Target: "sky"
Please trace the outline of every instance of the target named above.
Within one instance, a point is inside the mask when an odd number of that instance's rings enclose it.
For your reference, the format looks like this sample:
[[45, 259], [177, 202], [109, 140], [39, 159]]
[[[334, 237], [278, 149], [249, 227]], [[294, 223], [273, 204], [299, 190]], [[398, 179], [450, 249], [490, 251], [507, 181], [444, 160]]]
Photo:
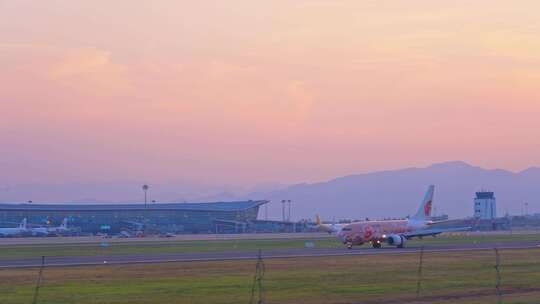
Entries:
[[540, 1], [419, 1], [352, 1], [331, 0], [260, 1], [246, 0], [220, 1], [55, 1], [0, 0], [0, 181], [12, 183], [48, 183], [129, 180], [144, 180], [150, 182], [193, 181], [216, 184], [249, 185], [271, 182], [289, 183], [318, 181], [349, 174], [413, 166], [425, 166], [435, 162], [461, 160], [489, 168], [501, 168], [517, 171], [540, 164]]

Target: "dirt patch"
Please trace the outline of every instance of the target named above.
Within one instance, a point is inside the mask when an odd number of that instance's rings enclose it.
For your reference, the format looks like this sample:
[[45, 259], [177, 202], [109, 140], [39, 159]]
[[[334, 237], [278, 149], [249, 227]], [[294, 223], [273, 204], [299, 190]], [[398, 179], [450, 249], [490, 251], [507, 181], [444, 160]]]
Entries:
[[[418, 298], [403, 298], [399, 299], [385, 300], [363, 301], [362, 304], [395, 304], [408, 303], [412, 304], [417, 303], [438, 303], [448, 301], [458, 301], [475, 299], [484, 298], [493, 298], [497, 296], [495, 290], [485, 290], [462, 292], [456, 294], [450, 295], [443, 295], [425, 296]], [[517, 295], [517, 294], [521, 295], [533, 293], [540, 293], [540, 288], [506, 288], [502, 290], [502, 296]], [[358, 302], [354, 302], [354, 304], [361, 304]], [[347, 304], [353, 304], [352, 302]]]

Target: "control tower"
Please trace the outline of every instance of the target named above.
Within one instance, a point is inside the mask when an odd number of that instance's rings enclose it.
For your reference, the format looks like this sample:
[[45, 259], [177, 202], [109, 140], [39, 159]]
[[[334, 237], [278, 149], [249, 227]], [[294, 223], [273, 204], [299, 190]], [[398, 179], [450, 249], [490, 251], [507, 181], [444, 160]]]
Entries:
[[482, 192], [476, 192], [476, 197], [474, 201], [474, 217], [480, 219], [494, 219], [497, 217], [496, 210], [496, 199], [493, 192], [480, 191]]

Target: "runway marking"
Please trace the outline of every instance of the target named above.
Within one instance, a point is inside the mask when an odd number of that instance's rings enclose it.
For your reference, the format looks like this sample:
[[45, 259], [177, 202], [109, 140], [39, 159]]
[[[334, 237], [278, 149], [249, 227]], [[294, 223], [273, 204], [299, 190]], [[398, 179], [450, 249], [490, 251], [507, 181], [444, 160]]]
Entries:
[[[230, 261], [255, 260], [258, 257], [254, 254], [252, 255], [243, 255], [227, 257], [188, 258], [160, 259], [122, 260], [117, 261], [111, 260], [106, 261], [102, 260], [97, 261], [79, 262], [52, 262], [45, 267], [71, 267], [84, 266], [107, 265], [147, 264], [166, 263], [201, 262]], [[304, 254], [300, 253], [292, 254], [263, 254], [263, 258], [268, 259], [302, 258], [317, 257], [357, 256], [381, 254], [389, 255], [418, 253], [421, 248], [411, 248], [409, 249], [382, 249], [377, 250], [366, 249], [359, 251], [354, 251], [334, 252], [310, 253]], [[493, 244], [493, 246], [476, 247], [466, 248], [453, 248], [423, 249], [427, 253], [481, 251], [491, 250], [492, 248], [496, 248], [509, 250], [526, 249], [536, 249], [540, 247], [540, 244], [536, 245], [518, 246], [495, 246], [498, 244]], [[0, 269], [29, 268], [39, 267], [40, 265], [37, 260], [35, 264], [1, 265]], [[50, 257], [54, 259], [59, 257]]]

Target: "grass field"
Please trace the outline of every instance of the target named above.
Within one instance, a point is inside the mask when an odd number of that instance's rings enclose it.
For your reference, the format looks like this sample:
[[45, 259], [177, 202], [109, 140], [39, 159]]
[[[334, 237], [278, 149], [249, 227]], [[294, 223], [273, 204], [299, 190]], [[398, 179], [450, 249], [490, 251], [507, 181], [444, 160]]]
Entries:
[[[250, 251], [260, 249], [264, 251], [275, 249], [303, 248], [306, 241], [312, 241], [317, 248], [344, 248], [335, 238], [316, 238], [314, 239], [285, 239], [263, 240], [232, 240], [222, 241], [218, 240], [206, 241], [178, 241], [172, 240], [147, 242], [143, 241], [118, 243], [110, 242], [108, 247], [101, 247], [99, 243], [63, 244], [29, 245], [6, 245], [0, 246], [0, 259], [7, 259], [27, 257], [49, 256], [74, 256], [107, 255], [150, 254], [225, 251]], [[513, 235], [457, 236], [448, 235], [435, 238], [428, 237], [422, 240], [412, 240], [407, 244], [413, 246], [422, 244], [427, 247], [446, 244], [467, 243], [504, 242], [531, 240], [540, 240], [540, 234], [515, 234]]]
[[[496, 303], [495, 288], [494, 251], [488, 250], [471, 252], [437, 253], [425, 253], [424, 258], [423, 278], [420, 298], [416, 298], [418, 254], [386, 255], [275, 259], [265, 260], [266, 272], [262, 282], [265, 292], [266, 303], [489, 303]], [[119, 303], [248, 303], [254, 275], [256, 261], [228, 261], [222, 262], [170, 263], [165, 264], [52, 268], [45, 268], [38, 303]], [[501, 268], [503, 297], [504, 303], [540, 303], [540, 249], [501, 250]], [[38, 272], [37, 268], [0, 270], [0, 303], [31, 303]]]

